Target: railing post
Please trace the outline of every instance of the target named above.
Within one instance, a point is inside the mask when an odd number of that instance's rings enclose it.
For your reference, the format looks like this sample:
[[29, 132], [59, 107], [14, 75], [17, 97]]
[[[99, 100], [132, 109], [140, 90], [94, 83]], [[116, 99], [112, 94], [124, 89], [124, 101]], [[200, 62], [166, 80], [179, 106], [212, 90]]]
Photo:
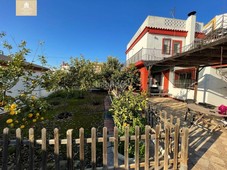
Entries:
[[92, 169], [96, 169], [96, 129], [93, 127], [91, 131], [91, 136], [92, 140], [91, 147], [91, 154], [92, 158], [91, 156], [92, 161], [91, 159], [92, 163]]
[[2, 151], [3, 157], [3, 163], [2, 170], [7, 170], [8, 168], [7, 169], [8, 159], [8, 153], [9, 139], [9, 135], [8, 137], [9, 133], [9, 128], [4, 128], [3, 133], [3, 153]]
[[145, 170], [149, 170], [149, 142], [150, 142], [149, 138], [150, 126], [146, 125], [145, 130]]
[[60, 164], [59, 160], [60, 162], [59, 157], [59, 131], [56, 127], [54, 130], [54, 152], [55, 164], [55, 168], [56, 170], [60, 170]]
[[165, 145], [164, 160], [164, 170], [168, 170], [168, 166], [169, 162], [168, 160], [169, 150], [169, 139], [170, 129], [169, 125], [166, 125], [165, 128]]
[[175, 131], [174, 136], [174, 150], [173, 161], [174, 159], [173, 166], [173, 170], [176, 170], [178, 165], [178, 154], [179, 148], [178, 150], [179, 144], [179, 124], [177, 123], [174, 128], [174, 133]]
[[83, 170], [84, 170], [85, 166], [84, 168], [84, 129], [82, 128], [81, 127], [79, 131], [80, 145], [80, 169]]
[[16, 131], [16, 158], [15, 162], [16, 160], [16, 165], [15, 169], [17, 170], [21, 170], [21, 141], [22, 143], [21, 134], [21, 130], [19, 127]]
[[114, 168], [117, 169], [118, 167], [118, 128], [116, 127], [114, 127]]
[[105, 126], [103, 129], [103, 169], [106, 170], [107, 170], [107, 129]]
[[159, 135], [160, 131], [160, 126], [158, 125], [156, 126], [155, 135], [155, 160], [154, 158], [155, 162], [155, 170], [158, 170], [159, 168], [159, 154], [158, 156], [159, 152], [159, 137], [160, 133]]
[[34, 141], [35, 143], [34, 130], [35, 129], [31, 128], [29, 130], [29, 169], [32, 169], [30, 170], [34, 169], [34, 143], [35, 145]]
[[139, 170], [139, 153], [140, 155], [139, 150], [139, 126], [136, 126], [135, 129], [135, 170]]
[[128, 150], [129, 146], [129, 127], [126, 126], [125, 129], [125, 136], [124, 151], [124, 155], [125, 159], [124, 162], [125, 166], [125, 170], [128, 170], [129, 168], [129, 161], [128, 157], [129, 149]]
[[44, 127], [41, 132], [42, 136], [42, 143], [41, 147], [42, 151], [42, 168], [40, 169], [45, 170], [46, 170], [47, 166], [47, 143], [46, 134], [46, 130]]
[[72, 143], [72, 131], [74, 130], [70, 129], [68, 130], [67, 131], [67, 135], [66, 133], [67, 137], [67, 162], [68, 170], [73, 170], [73, 158], [72, 154], [73, 156]]
[[183, 133], [182, 138], [181, 142], [182, 140], [181, 149], [181, 155], [182, 159], [180, 167], [180, 170], [187, 170], [188, 168], [188, 164], [187, 166], [188, 160], [188, 137], [189, 133], [188, 128], [183, 128]]

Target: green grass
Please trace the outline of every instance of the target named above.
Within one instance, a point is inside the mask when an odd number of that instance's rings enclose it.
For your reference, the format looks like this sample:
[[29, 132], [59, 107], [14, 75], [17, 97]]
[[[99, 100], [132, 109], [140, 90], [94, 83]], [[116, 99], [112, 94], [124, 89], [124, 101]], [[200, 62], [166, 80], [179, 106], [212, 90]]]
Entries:
[[[52, 137], [54, 128], [58, 128], [60, 132], [61, 138], [65, 137], [67, 129], [73, 129], [73, 133], [74, 137], [79, 137], [79, 130], [82, 126], [85, 131], [85, 137], [90, 135], [91, 128], [96, 127], [98, 132], [102, 132], [103, 122], [104, 107], [103, 103], [106, 93], [104, 92], [88, 92], [84, 94], [84, 98], [80, 99], [78, 91], [72, 91], [69, 95], [64, 91], [59, 91], [52, 94], [48, 97], [46, 99], [51, 106], [45, 116], [45, 121], [41, 122], [35, 124], [35, 133], [38, 138], [40, 135], [40, 130], [43, 128], [47, 128], [48, 133], [52, 133], [48, 136]], [[73, 115], [66, 119], [57, 119], [57, 115], [63, 112], [69, 112]], [[1, 117], [0, 122], [2, 129], [8, 125], [4, 122], [7, 120], [7, 115]], [[27, 135], [26, 131], [28, 131], [29, 127], [27, 127], [22, 131]], [[16, 130], [11, 129], [14, 131]]]

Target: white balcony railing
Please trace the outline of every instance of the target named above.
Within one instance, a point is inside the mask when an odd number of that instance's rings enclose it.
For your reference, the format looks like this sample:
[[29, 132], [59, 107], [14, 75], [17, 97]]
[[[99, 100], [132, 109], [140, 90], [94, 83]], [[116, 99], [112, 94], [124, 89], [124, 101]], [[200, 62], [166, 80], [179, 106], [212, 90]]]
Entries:
[[142, 60], [145, 61], [158, 61], [164, 59], [164, 57], [168, 57], [172, 55], [168, 55], [162, 54], [162, 50], [160, 49], [156, 49], [144, 48], [140, 50], [126, 61], [127, 66], [128, 65], [134, 63], [135, 63]]

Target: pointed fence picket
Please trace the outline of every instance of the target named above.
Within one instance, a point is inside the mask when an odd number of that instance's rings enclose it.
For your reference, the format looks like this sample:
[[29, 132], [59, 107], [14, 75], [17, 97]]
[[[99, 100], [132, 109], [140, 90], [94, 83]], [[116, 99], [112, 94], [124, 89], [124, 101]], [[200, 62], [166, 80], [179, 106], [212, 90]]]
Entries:
[[[9, 129], [5, 128], [3, 131], [3, 137], [0, 141], [1, 141], [2, 155], [1, 168], [5, 170], [10, 166], [16, 169], [22, 169], [21, 161], [22, 159], [21, 151], [24, 145], [28, 145], [29, 162], [29, 169], [34, 169], [35, 167], [35, 150], [40, 149], [39, 153], [41, 157], [40, 168], [44, 170], [47, 169], [48, 159], [47, 160], [48, 152], [47, 147], [52, 147], [54, 154], [54, 169], [60, 169], [60, 145], [66, 145], [67, 169], [75, 169], [74, 164], [74, 145], [78, 146], [80, 166], [80, 169], [85, 169], [85, 145], [91, 145], [91, 161], [92, 169], [115, 169], [119, 168], [126, 169], [132, 169], [139, 170], [142, 166], [146, 170], [151, 168], [156, 169], [164, 168], [162, 169], [187, 169], [188, 151], [188, 128], [179, 129], [179, 124], [177, 123], [174, 125], [170, 123], [166, 123], [164, 127], [157, 125], [154, 129], [147, 125], [144, 133], [140, 133], [140, 127], [135, 127], [135, 135], [129, 135], [129, 127], [125, 127], [125, 133], [123, 136], [119, 136], [118, 130], [115, 126], [113, 136], [107, 135], [107, 128], [104, 126], [102, 136], [97, 136], [95, 127], [91, 129], [91, 138], [85, 138], [84, 130], [83, 128], [79, 129], [79, 138], [74, 139], [73, 136], [72, 129], [67, 130], [66, 135], [66, 139], [59, 139], [59, 130], [55, 128], [53, 132], [54, 139], [47, 139], [47, 132], [45, 128], [41, 130], [41, 139], [35, 139], [34, 129], [29, 129], [29, 133], [28, 140], [22, 139], [22, 130], [17, 128], [15, 137], [9, 134]], [[97, 167], [96, 151], [97, 147], [96, 148], [97, 143], [102, 143], [102, 147], [103, 167]], [[8, 165], [9, 152], [8, 151], [9, 146], [15, 146], [15, 161], [14, 165]], [[124, 164], [119, 164], [118, 154], [119, 155], [118, 149], [120, 142], [124, 142]], [[135, 155], [133, 163], [129, 161], [129, 144], [131, 140], [135, 145]], [[108, 163], [108, 142], [112, 143], [113, 149], [113, 165], [110, 167]], [[144, 156], [142, 159], [139, 155], [140, 145], [141, 141], [144, 145]], [[163, 148], [162, 152], [164, 152], [162, 156], [160, 156], [160, 149], [161, 145]], [[150, 151], [152, 146], [154, 151], [154, 155], [151, 155]], [[152, 141], [153, 145], [151, 145]]]

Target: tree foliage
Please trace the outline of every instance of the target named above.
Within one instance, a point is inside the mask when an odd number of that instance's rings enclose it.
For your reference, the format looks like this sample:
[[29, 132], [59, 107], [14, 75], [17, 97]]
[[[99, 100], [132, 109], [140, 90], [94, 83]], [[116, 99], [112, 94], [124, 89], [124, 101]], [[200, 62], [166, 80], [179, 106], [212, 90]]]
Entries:
[[[3, 40], [3, 49], [7, 50], [10, 55], [6, 58], [7, 60], [0, 61], [1, 62], [0, 71], [0, 107], [4, 107], [4, 109], [9, 115], [9, 119], [5, 122], [11, 127], [19, 127], [23, 128], [27, 125], [30, 125], [36, 122], [41, 121], [44, 119], [43, 115], [45, 114], [48, 106], [46, 102], [42, 99], [38, 99], [33, 93], [34, 89], [38, 86], [40, 86], [43, 81], [41, 76], [37, 74], [34, 74], [34, 64], [26, 62], [26, 56], [30, 54], [30, 50], [27, 46], [26, 41], [22, 41], [17, 45], [15, 49], [7, 41]], [[19, 94], [15, 96], [11, 96], [11, 89], [17, 85], [17, 84], [21, 79], [24, 89], [17, 89]], [[2, 40], [5, 36], [4, 33], [0, 33], [0, 37]], [[15, 50], [17, 52], [11, 52]]]
[[121, 92], [128, 88], [130, 86], [132, 86], [139, 82], [139, 75], [138, 71], [134, 65], [131, 65], [127, 67], [124, 67], [124, 65], [120, 63], [118, 59], [113, 57], [108, 57], [107, 62], [103, 64], [101, 75], [100, 75], [102, 83], [106, 89], [107, 89], [110, 91], [114, 89]]
[[[134, 94], [132, 89], [130, 89], [126, 91], [113, 98], [113, 102], [112, 102], [110, 111], [113, 113], [113, 117], [116, 127], [118, 127], [119, 131], [119, 136], [123, 136], [125, 129], [126, 126], [129, 127], [129, 134], [134, 136], [135, 132], [135, 126], [139, 126], [140, 128], [140, 132], [144, 134], [146, 121], [144, 111], [145, 111], [147, 103], [146, 98], [146, 96], [142, 94]], [[129, 152], [132, 157], [133, 155], [135, 150], [134, 146], [135, 148], [134, 142], [130, 142], [129, 147]], [[144, 147], [142, 147], [140, 156], [141, 155], [142, 157]]]

